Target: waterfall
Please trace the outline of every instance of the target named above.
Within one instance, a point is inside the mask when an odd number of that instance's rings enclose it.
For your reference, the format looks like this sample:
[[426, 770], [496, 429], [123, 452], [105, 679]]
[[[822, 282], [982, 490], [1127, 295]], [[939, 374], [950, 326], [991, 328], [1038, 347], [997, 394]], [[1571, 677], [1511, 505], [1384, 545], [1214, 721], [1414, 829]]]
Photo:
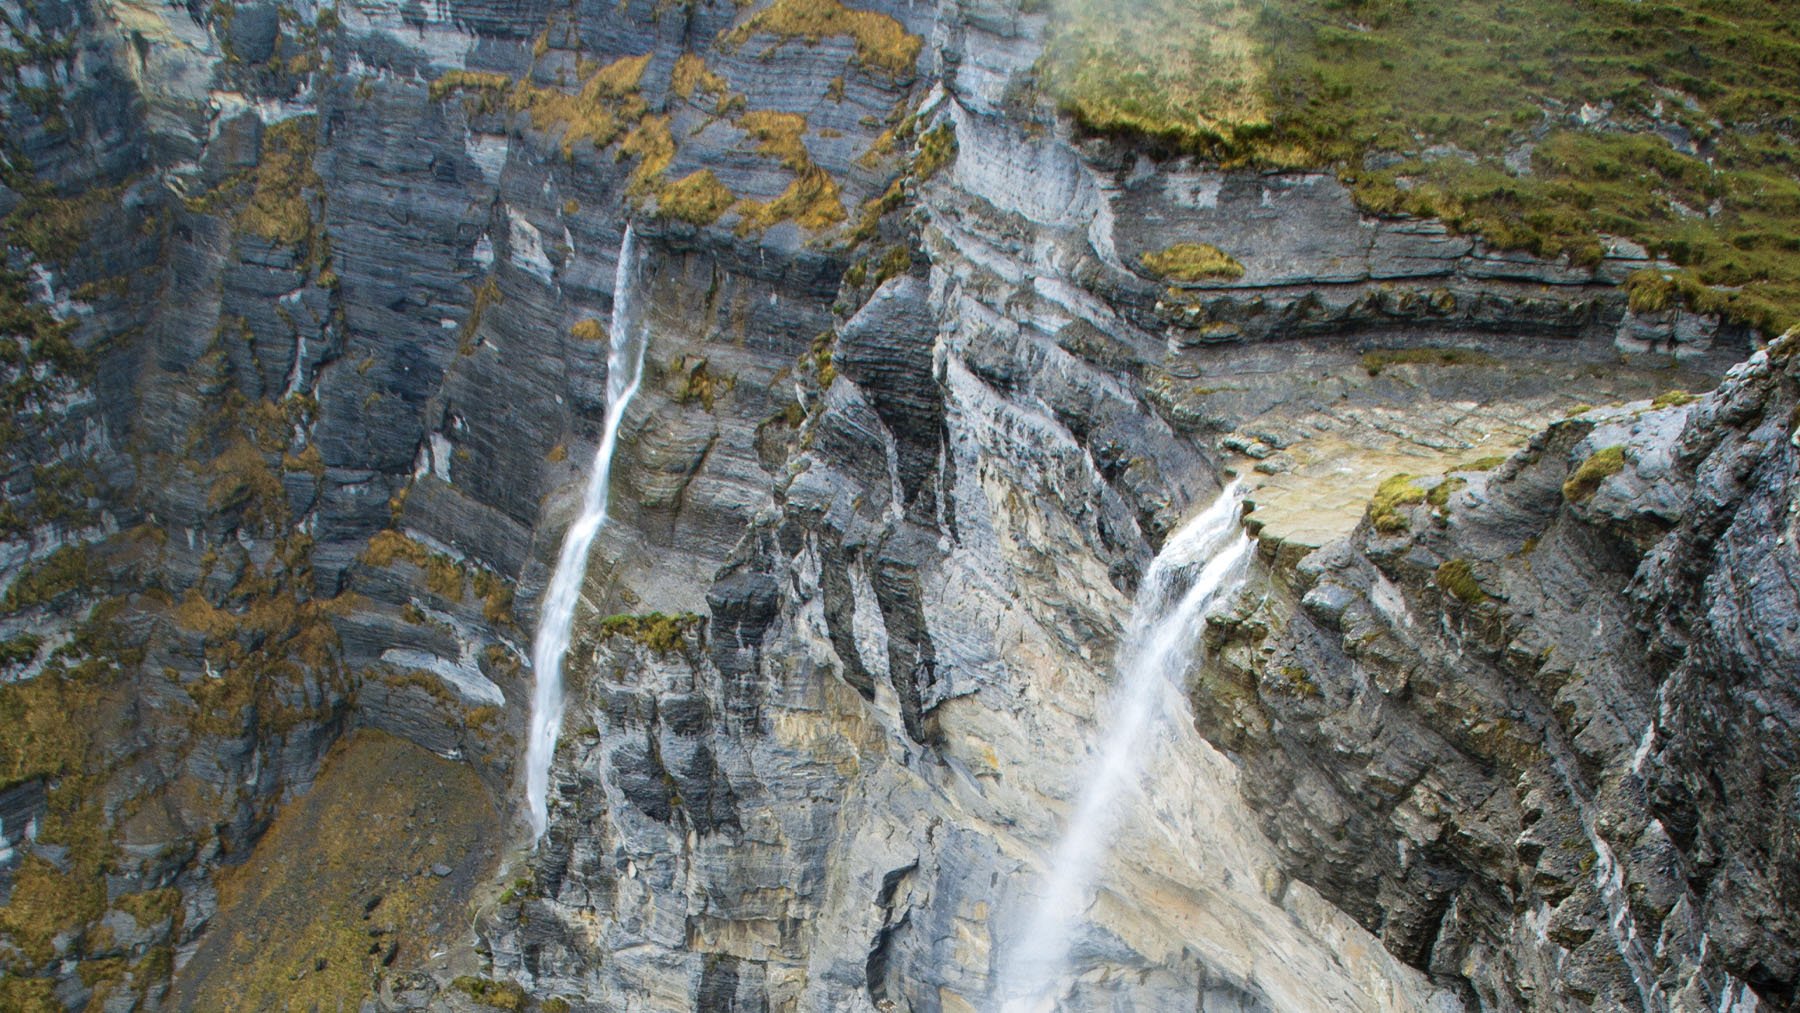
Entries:
[[999, 968], [999, 997], [1003, 1013], [1037, 1013], [1055, 1008], [1055, 989], [1066, 969], [1072, 938], [1087, 907], [1117, 821], [1115, 802], [1130, 786], [1140, 768], [1141, 748], [1162, 713], [1159, 703], [1189, 666], [1207, 608], [1241, 580], [1252, 542], [1238, 524], [1238, 483], [1234, 480], [1211, 505], [1172, 535], [1147, 572], [1137, 598], [1117, 665], [1118, 680], [1109, 705], [1102, 713], [1112, 716], [1098, 755], [1085, 763], [1090, 772], [1044, 876], [1044, 891], [1021, 935]]
[[547, 797], [549, 773], [564, 712], [563, 667], [591, 546], [608, 517], [610, 473], [622, 418], [639, 385], [648, 336], [633, 318], [637, 262], [633, 229], [627, 224], [621, 241], [615, 275], [607, 367], [607, 397], [602, 434], [584, 496], [581, 514], [566, 532], [542, 609], [531, 653], [535, 680], [526, 757], [527, 802], [534, 839], [541, 838], [547, 826]]

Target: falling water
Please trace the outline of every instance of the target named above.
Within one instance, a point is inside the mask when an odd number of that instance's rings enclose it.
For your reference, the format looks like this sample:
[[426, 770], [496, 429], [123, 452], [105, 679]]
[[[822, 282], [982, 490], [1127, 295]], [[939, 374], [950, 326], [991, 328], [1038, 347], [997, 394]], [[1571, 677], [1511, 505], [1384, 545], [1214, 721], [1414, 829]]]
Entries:
[[1000, 968], [1000, 1008], [1007, 1013], [1037, 1013], [1055, 1008], [1055, 991], [1065, 971], [1074, 930], [1079, 925], [1117, 822], [1115, 802], [1139, 770], [1142, 746], [1162, 712], [1158, 703], [1189, 666], [1207, 607], [1239, 581], [1252, 544], [1238, 523], [1238, 483], [1234, 481], [1209, 507], [1176, 532], [1150, 566], [1133, 609], [1118, 667], [1119, 679], [1107, 713], [1114, 717], [1046, 874], [1043, 893], [1024, 932]]
[[543, 606], [532, 652], [535, 683], [526, 757], [527, 804], [534, 838], [542, 836], [547, 825], [547, 798], [549, 771], [564, 712], [562, 677], [564, 658], [570, 643], [572, 624], [592, 543], [607, 519], [610, 473], [622, 417], [639, 384], [647, 336], [633, 318], [637, 262], [633, 230], [628, 223], [621, 242], [615, 276], [607, 368], [607, 399], [602, 433], [579, 516], [566, 533]]

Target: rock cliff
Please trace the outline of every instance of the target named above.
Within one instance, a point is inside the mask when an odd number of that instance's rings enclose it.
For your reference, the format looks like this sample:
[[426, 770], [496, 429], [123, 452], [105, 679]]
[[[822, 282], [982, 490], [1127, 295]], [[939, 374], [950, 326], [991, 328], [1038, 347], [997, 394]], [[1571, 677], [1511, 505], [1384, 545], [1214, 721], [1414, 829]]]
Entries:
[[[1034, 89], [1047, 14], [1010, 2], [399, 3], [154, 5], [132, 0], [43, 0], [4, 8], [5, 385], [0, 715], [0, 1007], [38, 1009], [980, 1010], [1031, 906], [1107, 709], [1114, 653], [1138, 583], [1165, 537], [1238, 470], [1250, 483], [1262, 560], [1210, 633], [1146, 758], [1064, 983], [1065, 1009], [1326, 1010], [1758, 1009], [1796, 1002], [1794, 402], [1792, 338], [1737, 365], [1759, 337], [1709, 316], [1633, 307], [1621, 284], [1652, 258], [1622, 241], [1591, 266], [1498, 250], [1427, 220], [1370, 217], [1331, 174], [1221, 168], [1072, 128]], [[531, 629], [600, 435], [614, 279], [626, 222], [638, 237], [646, 378], [622, 425], [610, 519], [590, 553], [544, 839], [533, 847], [521, 812]], [[1241, 272], [1179, 281], [1148, 266], [1182, 243], [1225, 249]]]

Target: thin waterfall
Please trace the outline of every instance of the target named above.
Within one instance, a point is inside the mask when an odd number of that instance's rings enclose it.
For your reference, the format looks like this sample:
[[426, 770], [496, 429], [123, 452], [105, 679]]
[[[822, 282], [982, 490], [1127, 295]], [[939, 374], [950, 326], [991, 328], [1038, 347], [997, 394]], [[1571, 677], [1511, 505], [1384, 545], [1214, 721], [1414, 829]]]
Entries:
[[1109, 706], [1102, 712], [1113, 717], [1062, 838], [1045, 872], [1044, 891], [1021, 936], [999, 965], [999, 1008], [1006, 1013], [1035, 1013], [1055, 1009], [1057, 988], [1067, 968], [1072, 938], [1086, 910], [1118, 820], [1116, 801], [1129, 788], [1141, 766], [1141, 747], [1162, 715], [1160, 702], [1189, 666], [1208, 607], [1241, 581], [1252, 543], [1238, 523], [1239, 483], [1234, 480], [1209, 507], [1172, 535], [1147, 571], [1134, 606], [1118, 665], [1118, 680]]
[[535, 841], [546, 829], [549, 772], [564, 712], [563, 666], [592, 544], [608, 517], [610, 475], [622, 418], [639, 385], [648, 336], [634, 316], [637, 262], [633, 229], [627, 224], [621, 242], [615, 275], [607, 367], [607, 398], [602, 434], [583, 501], [582, 513], [567, 531], [543, 605], [533, 645], [532, 658], [535, 681], [526, 757], [526, 786], [529, 817]]

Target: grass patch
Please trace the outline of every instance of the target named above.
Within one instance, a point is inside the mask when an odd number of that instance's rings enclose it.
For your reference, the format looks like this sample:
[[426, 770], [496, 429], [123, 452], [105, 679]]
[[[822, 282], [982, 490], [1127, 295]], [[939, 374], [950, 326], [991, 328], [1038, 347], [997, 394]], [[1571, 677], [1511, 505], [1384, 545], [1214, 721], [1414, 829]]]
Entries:
[[656, 213], [658, 217], [677, 220], [698, 226], [706, 226], [716, 221], [736, 200], [735, 195], [718, 180], [711, 170], [700, 169], [663, 188]]
[[1403, 508], [1424, 502], [1427, 494], [1413, 479], [1411, 475], [1401, 474], [1390, 477], [1382, 482], [1370, 502], [1369, 513], [1372, 524], [1379, 533], [1394, 534], [1408, 530], [1409, 524]]
[[1488, 354], [1473, 350], [1458, 348], [1410, 348], [1406, 349], [1380, 349], [1364, 352], [1359, 361], [1369, 376], [1378, 376], [1387, 367], [1397, 365], [1427, 365], [1440, 366], [1463, 365], [1489, 367], [1500, 365], [1500, 360]]
[[309, 241], [314, 230], [308, 191], [319, 192], [322, 182], [312, 167], [316, 146], [314, 117], [306, 116], [285, 120], [268, 128], [264, 133], [262, 159], [252, 173], [253, 184], [249, 202], [239, 215], [239, 223], [248, 230], [278, 244], [301, 245]]
[[836, 181], [823, 169], [813, 166], [797, 176], [783, 193], [771, 202], [740, 200], [735, 207], [741, 217], [737, 232], [744, 234], [765, 230], [783, 221], [792, 220], [805, 229], [819, 231], [844, 221], [847, 217]]
[[628, 192], [634, 195], [653, 194], [660, 191], [664, 173], [676, 154], [676, 145], [669, 128], [670, 117], [647, 116], [627, 135], [621, 145], [621, 153], [640, 159], [629, 178]]
[[733, 376], [722, 377], [710, 370], [706, 358], [685, 356], [670, 364], [670, 372], [677, 378], [678, 386], [673, 396], [675, 401], [680, 404], [701, 403], [706, 410], [712, 411], [719, 395], [735, 388], [737, 379]]
[[709, 69], [699, 54], [685, 53], [678, 58], [671, 75], [671, 91], [684, 100], [694, 101], [697, 95], [713, 100], [715, 111], [722, 114], [728, 111], [733, 103], [733, 97], [726, 79]]
[[771, 111], [756, 111], [743, 114], [735, 124], [759, 142], [757, 151], [778, 161], [785, 167], [796, 172], [803, 171], [813, 164], [803, 139], [807, 126], [807, 118], [801, 114]]
[[698, 630], [704, 622], [704, 617], [691, 613], [668, 614], [655, 612], [644, 614], [620, 614], [609, 616], [601, 620], [599, 633], [602, 642], [619, 636], [635, 641], [658, 653], [666, 654], [681, 650], [689, 632]]
[[917, 152], [913, 163], [912, 174], [916, 180], [927, 180], [955, 159], [958, 149], [954, 128], [946, 121], [920, 135]]
[[1800, 112], [1800, 24], [1786, 0], [1581, 0], [1123, 0], [1051, 0], [1053, 16], [1040, 71], [1041, 87], [1087, 130], [1145, 138], [1163, 149], [1197, 153], [1229, 165], [1335, 169], [1365, 210], [1435, 217], [1501, 247], [1593, 265], [1604, 255], [1604, 234], [1629, 238], [1677, 267], [1633, 279], [1632, 302], [1641, 312], [1682, 305], [1776, 333], [1800, 320], [1800, 145], [1793, 125]]
[[476, 1002], [487, 1007], [517, 1013], [526, 1009], [527, 995], [522, 987], [516, 983], [463, 975], [452, 980], [451, 987], [467, 995]]
[[24, 633], [0, 642], [0, 667], [10, 667], [29, 663], [36, 659], [42, 644], [42, 638], [32, 633]]
[[1686, 405], [1698, 400], [1697, 396], [1680, 389], [1671, 389], [1658, 396], [1651, 401], [1651, 409], [1656, 410]]
[[1622, 471], [1625, 465], [1624, 450], [1623, 446], [1610, 446], [1595, 453], [1582, 463], [1562, 486], [1562, 492], [1566, 500], [1573, 502], [1581, 502], [1590, 498], [1605, 479]]
[[1457, 477], [1446, 477], [1430, 490], [1425, 500], [1430, 506], [1443, 511], [1447, 506], [1450, 496], [1467, 485], [1467, 481]]
[[1452, 559], [1439, 566], [1434, 576], [1438, 586], [1462, 602], [1473, 605], [1489, 601], [1490, 597], [1480, 586], [1474, 575], [1470, 562], [1465, 559]]
[[921, 37], [907, 33], [898, 21], [884, 14], [847, 8], [836, 0], [778, 0], [724, 35], [722, 41], [728, 47], [737, 48], [755, 34], [769, 34], [783, 40], [799, 39], [814, 45], [827, 36], [848, 36], [854, 40], [856, 60], [867, 67], [895, 77], [910, 73], [917, 60], [924, 41]]
[[1458, 465], [1451, 471], [1476, 472], [1483, 472], [1491, 470], [1505, 463], [1508, 458], [1503, 455], [1491, 455], [1478, 458]]
[[1244, 268], [1237, 260], [1215, 246], [1202, 243], [1179, 243], [1160, 251], [1144, 254], [1141, 259], [1145, 267], [1162, 278], [1179, 282], [1196, 282], [1206, 280], [1234, 280], [1243, 276]]
[[[261, 1010], [356, 1009], [377, 974], [402, 973], [421, 964], [468, 919], [466, 880], [486, 873], [499, 823], [473, 770], [381, 732], [362, 729], [335, 745], [311, 789], [283, 806], [248, 856], [218, 874], [219, 906], [211, 927], [176, 980], [168, 1007], [234, 1013]], [[424, 872], [439, 862], [459, 871], [443, 878]]]
[[584, 61], [577, 66], [582, 86], [572, 94], [557, 87], [534, 84], [529, 78], [516, 81], [501, 74], [452, 70], [440, 76], [430, 86], [430, 97], [439, 101], [453, 94], [462, 94], [470, 113], [487, 113], [509, 108], [527, 113], [534, 128], [543, 132], [562, 129], [561, 148], [565, 156], [572, 156], [577, 144], [585, 141], [600, 149], [616, 141], [630, 126], [643, 119], [648, 109], [639, 92], [642, 76], [649, 63], [651, 53], [633, 57], [623, 57], [605, 65]]
[[426, 589], [449, 602], [461, 602], [465, 595], [463, 572], [454, 560], [394, 530], [383, 530], [370, 537], [368, 548], [359, 556], [361, 563], [376, 568], [386, 568], [399, 559], [410, 563], [424, 572]]

